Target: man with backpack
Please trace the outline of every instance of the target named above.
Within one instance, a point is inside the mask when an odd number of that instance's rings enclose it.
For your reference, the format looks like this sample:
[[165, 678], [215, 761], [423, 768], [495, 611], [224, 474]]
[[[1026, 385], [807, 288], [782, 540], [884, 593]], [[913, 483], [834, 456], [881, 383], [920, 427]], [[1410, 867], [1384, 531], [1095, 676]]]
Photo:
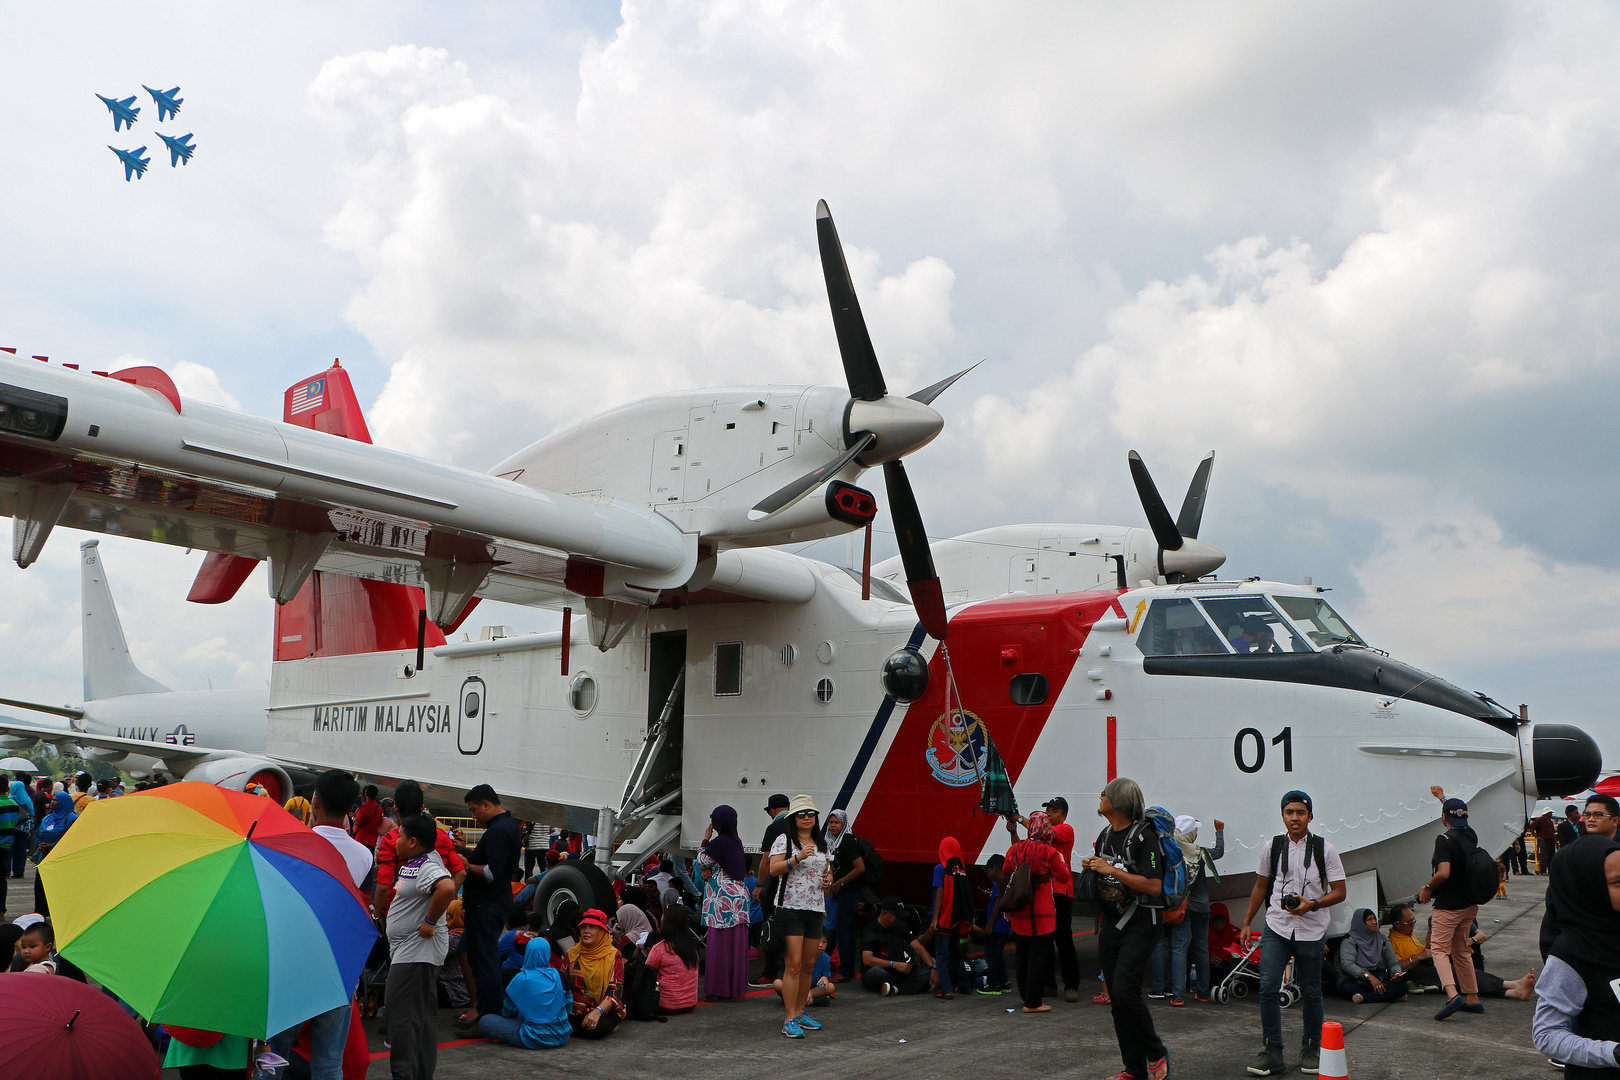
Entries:
[[1346, 898], [1346, 875], [1339, 855], [1331, 843], [1309, 831], [1314, 809], [1309, 794], [1294, 789], [1283, 795], [1280, 808], [1286, 832], [1275, 837], [1262, 854], [1239, 940], [1248, 949], [1251, 924], [1264, 905], [1267, 916], [1261, 936], [1260, 1000], [1264, 1047], [1247, 1069], [1251, 1076], [1281, 1076], [1286, 1070], [1283, 1053], [1282, 1004], [1283, 973], [1290, 959], [1294, 960], [1294, 979], [1303, 995], [1303, 1036], [1300, 1072], [1316, 1075], [1320, 1054], [1320, 1037], [1324, 1014], [1321, 974], [1325, 938], [1330, 918], [1326, 909]]
[[1434, 903], [1429, 948], [1447, 1000], [1435, 1017], [1442, 1021], [1460, 1010], [1483, 1014], [1472, 956], [1470, 928], [1481, 904], [1489, 901], [1497, 892], [1498, 876], [1493, 859], [1478, 846], [1476, 833], [1468, 824], [1468, 805], [1459, 798], [1448, 798], [1442, 804], [1442, 819], [1447, 831], [1436, 839], [1433, 859], [1434, 875], [1418, 892], [1419, 903]]
[[1141, 988], [1159, 937], [1165, 900], [1165, 853], [1155, 828], [1145, 820], [1145, 800], [1138, 784], [1125, 777], [1109, 781], [1099, 799], [1098, 813], [1109, 822], [1094, 842], [1094, 854], [1083, 860], [1083, 869], [1089, 872], [1101, 916], [1098, 955], [1110, 1000], [1115, 1032], [1127, 1076], [1135, 1080], [1163, 1080], [1169, 1073], [1169, 1051], [1159, 1037]]
[[[773, 933], [776, 897], [782, 883], [770, 875], [770, 855], [762, 854], [759, 861], [757, 883], [751, 898], [762, 906], [763, 926], [760, 952], [762, 963], [762, 974], [748, 985], [755, 987], [770, 987], [781, 974], [784, 947], [781, 934]], [[763, 835], [760, 851], [768, 854], [776, 838], [786, 832], [793, 820], [787, 813], [790, 801], [784, 793], [776, 793], [769, 798], [765, 811], [770, 820]]]

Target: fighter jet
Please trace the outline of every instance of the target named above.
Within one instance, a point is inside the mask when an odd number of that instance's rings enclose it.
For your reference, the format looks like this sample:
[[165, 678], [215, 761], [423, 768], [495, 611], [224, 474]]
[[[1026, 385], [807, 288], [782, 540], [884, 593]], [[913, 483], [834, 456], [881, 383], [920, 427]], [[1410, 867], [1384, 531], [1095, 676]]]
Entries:
[[103, 102], [112, 114], [115, 128], [115, 132], [122, 130], [122, 126], [127, 125], [132, 128], [140, 111], [140, 107], [132, 107], [136, 97], [132, 95], [122, 100], [113, 100], [97, 93], [96, 96]]
[[189, 163], [195, 148], [189, 141], [194, 137], [191, 133], [178, 137], [171, 137], [158, 132], [159, 138], [163, 140], [171, 154], [171, 167], [175, 167], [182, 163]]
[[149, 158], [142, 156], [146, 149], [145, 145], [133, 151], [120, 150], [109, 145], [108, 148], [114, 152], [122, 162], [126, 176], [126, 183], [134, 177], [143, 177], [149, 163]]
[[167, 91], [155, 90], [142, 84], [144, 88], [153, 99], [159, 110], [159, 121], [162, 122], [178, 114], [184, 99], [173, 96], [181, 89], [177, 86]]

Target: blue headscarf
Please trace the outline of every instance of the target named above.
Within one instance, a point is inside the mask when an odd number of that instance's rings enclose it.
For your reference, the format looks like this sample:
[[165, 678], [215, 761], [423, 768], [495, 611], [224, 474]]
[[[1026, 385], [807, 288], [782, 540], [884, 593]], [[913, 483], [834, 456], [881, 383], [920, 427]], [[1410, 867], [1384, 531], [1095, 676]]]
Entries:
[[551, 945], [545, 937], [534, 937], [525, 948], [523, 969], [508, 984], [505, 992], [527, 1022], [539, 1025], [553, 1024], [560, 1020], [565, 1022], [572, 998], [564, 988], [560, 974], [551, 964]]
[[32, 817], [33, 802], [26, 783], [18, 779], [13, 779], [9, 785], [10, 797], [19, 804], [20, 817]]
[[73, 810], [73, 798], [67, 792], [57, 792], [54, 796], [54, 808], [41, 823], [35, 838], [40, 844], [55, 845], [78, 816]]

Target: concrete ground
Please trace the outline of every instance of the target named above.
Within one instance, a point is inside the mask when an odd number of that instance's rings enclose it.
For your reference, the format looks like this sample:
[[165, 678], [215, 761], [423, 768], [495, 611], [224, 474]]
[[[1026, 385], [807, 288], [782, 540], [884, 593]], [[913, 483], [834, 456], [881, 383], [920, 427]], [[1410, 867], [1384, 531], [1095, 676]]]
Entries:
[[[881, 999], [853, 984], [841, 984], [834, 1004], [813, 1013], [827, 1028], [794, 1042], [779, 1035], [783, 1010], [769, 991], [741, 1001], [700, 1005], [696, 1013], [651, 1023], [627, 1023], [602, 1043], [576, 1041], [554, 1051], [529, 1051], [465, 1037], [451, 1024], [454, 1010], [440, 1011], [440, 1080], [501, 1080], [531, 1076], [538, 1068], [559, 1076], [625, 1076], [656, 1069], [662, 1075], [748, 1080], [764, 1075], [827, 1073], [843, 1080], [940, 1080], [1006, 1074], [1059, 1078], [1110, 1078], [1121, 1068], [1108, 1009], [1088, 1002], [1097, 988], [1095, 936], [1083, 933], [1076, 942], [1086, 983], [1080, 1005], [1054, 1000], [1052, 1013], [1026, 1016], [1013, 996], [960, 996], [946, 1003], [926, 995]], [[1483, 1017], [1460, 1013], [1441, 1024], [1432, 1019], [1440, 995], [1426, 995], [1387, 1005], [1361, 1006], [1330, 996], [1326, 1016], [1344, 1025], [1350, 1076], [1356, 1080], [1425, 1076], [1437, 1080], [1546, 1078], [1557, 1074], [1529, 1042], [1533, 1001], [1487, 1000]], [[1172, 1051], [1172, 1075], [1186, 1078], [1241, 1077], [1260, 1044], [1258, 1006], [1253, 995], [1226, 1005], [1151, 1003], [1160, 1034]], [[1515, 877], [1506, 897], [1482, 909], [1487, 968], [1507, 979], [1541, 967], [1536, 941], [1546, 879]], [[365, 1022], [375, 1056], [367, 1078], [387, 1078], [391, 1073], [377, 1018]], [[1300, 1005], [1284, 1011], [1289, 1066], [1297, 1066]], [[32, 867], [26, 881], [9, 881], [12, 916], [32, 906]]]
[[[1025, 1015], [1013, 995], [958, 997], [949, 1003], [923, 995], [881, 999], [853, 984], [841, 984], [834, 1005], [813, 1012], [827, 1027], [796, 1042], [780, 1036], [782, 1010], [775, 995], [699, 1006], [697, 1012], [660, 1023], [626, 1023], [602, 1043], [573, 1042], [555, 1051], [528, 1051], [488, 1042], [463, 1043], [445, 1010], [441, 1018], [442, 1047], [436, 1076], [444, 1080], [502, 1080], [533, 1075], [537, 1068], [558, 1076], [602, 1077], [642, 1074], [751, 1080], [762, 1075], [832, 1075], [844, 1080], [939, 1080], [1004, 1075], [1101, 1080], [1121, 1068], [1108, 1009], [1088, 1003], [1097, 986], [1095, 937], [1087, 934], [1076, 939], [1083, 972], [1092, 976], [1078, 1005], [1054, 1000], [1051, 1014]], [[1432, 1017], [1443, 1001], [1437, 993], [1382, 1006], [1358, 1006], [1338, 998], [1327, 999], [1327, 1018], [1344, 1024], [1350, 1076], [1356, 1080], [1425, 1077], [1435, 1080], [1544, 1078], [1558, 1075], [1530, 1044], [1532, 1001], [1488, 1000], [1484, 1016], [1461, 1014], [1439, 1024]], [[1173, 1077], [1240, 1077], [1260, 1046], [1258, 1006], [1253, 995], [1227, 1006], [1152, 1002], [1156, 1023], [1172, 1054]], [[1537, 941], [1545, 878], [1513, 878], [1507, 899], [1495, 900], [1482, 911], [1488, 969], [1509, 979], [1541, 967]], [[1300, 1005], [1284, 1011], [1290, 1069], [1297, 1065]], [[387, 1058], [379, 1056], [367, 1077], [389, 1077]]]

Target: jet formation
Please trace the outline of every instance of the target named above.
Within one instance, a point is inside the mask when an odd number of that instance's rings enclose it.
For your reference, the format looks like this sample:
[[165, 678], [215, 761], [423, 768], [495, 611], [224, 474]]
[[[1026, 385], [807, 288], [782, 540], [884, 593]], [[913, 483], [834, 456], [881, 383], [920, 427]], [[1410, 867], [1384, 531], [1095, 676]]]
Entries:
[[[141, 109], [134, 105], [136, 95], [118, 99], [96, 94], [112, 115], [115, 133], [128, 126], [132, 131]], [[178, 96], [181, 87], [176, 86], [166, 91], [156, 90], [143, 84], [143, 88], [150, 95], [157, 107], [159, 123], [177, 117], [184, 99]], [[108, 146], [122, 161], [126, 182], [143, 177], [150, 161], [144, 155], [147, 148], [143, 146], [131, 151]], [[157, 132], [171, 154], [171, 168], [189, 163], [196, 148], [192, 141], [192, 132], [176, 137]]]

